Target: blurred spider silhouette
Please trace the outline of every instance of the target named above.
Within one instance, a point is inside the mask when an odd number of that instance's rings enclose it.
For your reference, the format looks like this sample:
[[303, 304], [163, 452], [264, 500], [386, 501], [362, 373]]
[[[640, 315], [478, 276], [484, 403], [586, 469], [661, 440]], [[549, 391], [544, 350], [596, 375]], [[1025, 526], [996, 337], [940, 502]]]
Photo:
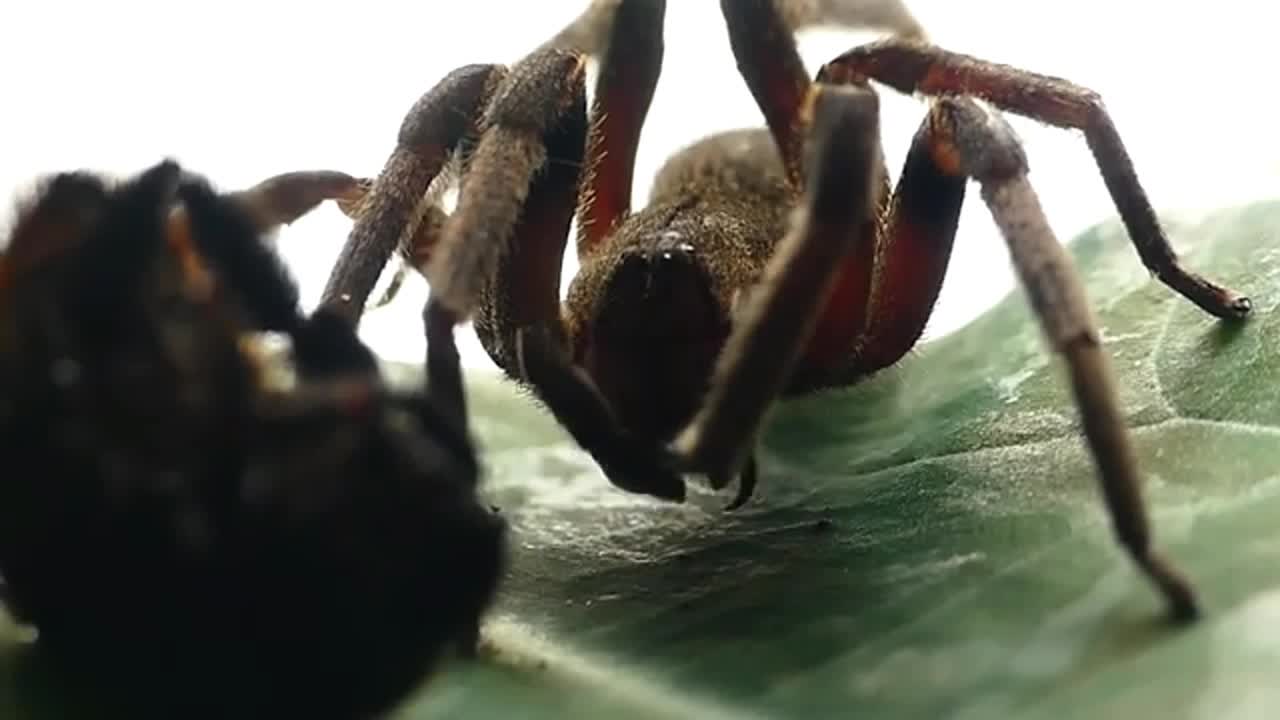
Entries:
[[[947, 51], [926, 42], [921, 26], [897, 0], [721, 0], [736, 65], [764, 117], [766, 127], [727, 131], [697, 141], [673, 155], [657, 174], [646, 208], [632, 212], [633, 169], [640, 133], [661, 71], [665, 1], [599, 0], [556, 37], [509, 69], [493, 65], [467, 65], [450, 74], [410, 110], [384, 171], [340, 204], [357, 221], [329, 281], [324, 302], [358, 318], [382, 269], [397, 248], [452, 308], [481, 284], [475, 327], [485, 349], [510, 377], [528, 386], [620, 488], [674, 500], [685, 498], [684, 473], [704, 473], [717, 490], [739, 478], [734, 508], [749, 499], [757, 480], [754, 448], [762, 421], [776, 398], [852, 384], [900, 360], [920, 338], [943, 282], [968, 182], [975, 179], [1007, 242], [1015, 267], [1052, 350], [1063, 358], [1119, 540], [1164, 594], [1174, 615], [1188, 619], [1198, 613], [1192, 586], [1152, 548], [1136, 457], [1119, 408], [1106, 355], [1076, 272], [1046, 221], [1027, 176], [1027, 159], [1014, 132], [990, 105], [1083, 133], [1140, 257], [1161, 281], [1216, 317], [1238, 320], [1250, 312], [1249, 300], [1180, 266], [1144, 192], [1117, 131], [1097, 94], [1070, 82]], [[932, 98], [893, 188], [881, 152], [877, 96], [869, 82]], [[853, 49], [825, 64], [811, 81], [794, 43], [795, 30], [815, 24], [879, 27], [894, 35]], [[573, 216], [580, 269], [560, 304], [561, 260]], [[586, 112], [584, 65], [588, 57], [599, 60], [592, 110]], [[457, 207], [446, 215], [438, 199], [455, 178], [461, 179]], [[471, 270], [458, 271], [461, 250]]]
[[[478, 465], [468, 431], [451, 313], [433, 301], [425, 309], [428, 388], [399, 390], [385, 386], [374, 358], [345, 322], [324, 309], [304, 318], [292, 278], [262, 239], [263, 233], [353, 189], [353, 178], [329, 171], [278, 176], [245, 192], [222, 194], [167, 160], [120, 184], [83, 171], [48, 178], [20, 213], [0, 265], [0, 440], [7, 467], [0, 485], [0, 565], [7, 605], [17, 619], [38, 629], [37, 652], [100, 688], [108, 701], [164, 717], [368, 717], [394, 705], [429, 673], [448, 647], [475, 648], [479, 620], [494, 594], [504, 560], [504, 523], [477, 500]], [[269, 363], [256, 339], [263, 332], [282, 333], [291, 341], [292, 376]]]

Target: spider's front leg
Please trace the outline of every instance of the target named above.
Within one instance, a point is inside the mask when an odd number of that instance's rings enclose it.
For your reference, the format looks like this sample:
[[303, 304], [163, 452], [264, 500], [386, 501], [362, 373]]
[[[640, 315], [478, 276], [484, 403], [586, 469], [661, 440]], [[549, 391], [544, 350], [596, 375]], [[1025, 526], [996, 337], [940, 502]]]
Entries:
[[665, 48], [663, 36], [666, 0], [595, 0], [585, 12], [548, 42], [544, 47], [566, 49], [596, 58], [599, 64], [583, 173], [579, 186], [577, 248], [579, 259], [583, 260], [592, 254], [630, 213], [636, 156], [643, 124], [649, 110], [660, 75]]
[[[468, 159], [456, 210], [446, 222], [428, 278], [441, 304], [460, 319], [470, 313], [477, 298], [476, 332], [490, 355], [509, 375], [529, 385], [574, 440], [592, 455], [614, 485], [675, 500], [685, 497], [681, 475], [667, 464], [659, 446], [642, 442], [624, 431], [589, 377], [572, 363], [560, 308], [561, 262], [575, 208], [583, 208], [578, 252], [587, 252], [626, 210], [628, 197], [617, 189], [617, 177], [630, 178], [630, 157], [639, 133], [639, 123], [623, 114], [610, 122], [588, 123], [585, 104], [585, 60], [578, 53], [545, 46], [514, 66], [485, 114], [484, 132]], [[627, 75], [611, 80], [608, 69], [601, 71], [604, 99], [625, 92]], [[589, 178], [606, 178], [599, 193], [578, 189], [584, 163]], [[631, 2], [624, 9], [654, 9], [655, 3]]]
[[343, 198], [339, 205], [346, 214], [357, 219], [329, 277], [320, 304], [334, 308], [356, 325], [378, 277], [403, 238], [415, 236], [426, 209], [434, 205], [434, 191], [443, 190], [444, 183], [436, 183], [466, 140], [476, 134], [483, 109], [506, 71], [499, 65], [468, 65], [456, 69], [420, 98], [404, 117], [398, 133], [397, 144], [375, 181], [361, 183], [356, 192]]

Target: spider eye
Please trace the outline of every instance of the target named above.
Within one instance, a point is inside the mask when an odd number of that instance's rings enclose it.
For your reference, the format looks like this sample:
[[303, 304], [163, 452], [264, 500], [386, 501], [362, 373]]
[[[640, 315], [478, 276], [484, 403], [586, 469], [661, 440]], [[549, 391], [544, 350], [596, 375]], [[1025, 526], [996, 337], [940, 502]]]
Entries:
[[[677, 240], [673, 243], [665, 247], [660, 246], [658, 254], [661, 261], [675, 261], [683, 256], [687, 259], [692, 257], [695, 253], [695, 249], [693, 245], [687, 242], [681, 240]], [[677, 234], [670, 233], [678, 238], [682, 237]]]
[[706, 286], [708, 279], [690, 245], [657, 251], [651, 262], [652, 267], [651, 272], [654, 295], [683, 295], [697, 291]]
[[629, 305], [681, 305], [685, 299], [692, 300], [701, 295], [709, 285], [709, 279], [691, 244], [682, 243], [634, 250], [622, 254], [613, 273], [607, 294], [612, 301]]
[[703, 258], [694, 245], [678, 235], [672, 238], [660, 237], [654, 242], [627, 249], [618, 256], [605, 282], [595, 326], [596, 331], [610, 336], [641, 337], [698, 336], [727, 322], [726, 312], [715, 299], [713, 279]]

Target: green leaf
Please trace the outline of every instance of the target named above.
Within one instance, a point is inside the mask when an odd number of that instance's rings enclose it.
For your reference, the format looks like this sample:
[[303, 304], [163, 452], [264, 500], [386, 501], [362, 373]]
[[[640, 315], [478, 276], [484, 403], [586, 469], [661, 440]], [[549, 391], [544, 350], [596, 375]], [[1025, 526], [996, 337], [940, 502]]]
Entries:
[[[1209, 615], [1187, 631], [1166, 627], [1161, 602], [1113, 542], [1066, 388], [1019, 290], [964, 329], [920, 349], [900, 366], [854, 388], [793, 401], [777, 409], [766, 437], [759, 497], [740, 512], [722, 514], [723, 498], [697, 488], [685, 506], [668, 505], [615, 491], [547, 416], [505, 382], [491, 375], [471, 379], [471, 405], [490, 471], [486, 491], [513, 524], [514, 563], [489, 628], [487, 661], [455, 664], [403, 708], [398, 717], [647, 718], [788, 717], [1079, 717], [1252, 718], [1280, 703], [1280, 567], [1280, 401], [1277, 306], [1280, 266], [1280, 202], [1269, 201], [1169, 226], [1189, 265], [1254, 297], [1256, 314], [1242, 326], [1227, 328], [1147, 276], [1117, 222], [1095, 228], [1071, 244], [1101, 321], [1146, 474], [1158, 543], [1196, 580]], [[52, 718], [38, 702], [5, 713], [5, 717]]]

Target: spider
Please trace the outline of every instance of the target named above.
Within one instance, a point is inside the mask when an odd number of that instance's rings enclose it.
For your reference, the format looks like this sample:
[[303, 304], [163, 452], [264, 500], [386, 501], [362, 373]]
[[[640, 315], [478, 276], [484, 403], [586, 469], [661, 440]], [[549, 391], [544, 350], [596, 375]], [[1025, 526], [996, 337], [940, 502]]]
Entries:
[[[1193, 586], [1153, 548], [1135, 454], [1118, 405], [1110, 368], [1080, 280], [1040, 209], [1020, 142], [998, 111], [1013, 111], [1059, 127], [1082, 130], [1138, 254], [1158, 279], [1212, 315], [1232, 321], [1249, 315], [1250, 300], [1178, 264], [1114, 125], [1097, 94], [1070, 82], [952, 52], [928, 43], [920, 25], [897, 0], [722, 0], [721, 7], [737, 67], [764, 117], [765, 127], [726, 131], [694, 142], [670, 157], [657, 174], [646, 208], [632, 211], [633, 160], [662, 64], [665, 3], [660, 0], [599, 0], [555, 37], [511, 67], [472, 64], [452, 72], [411, 109], [384, 170], [340, 205], [355, 221], [322, 300], [356, 321], [383, 267], [397, 247], [449, 305], [481, 284], [474, 328], [495, 363], [532, 391], [619, 488], [678, 501], [685, 497], [684, 474], [703, 474], [716, 490], [740, 481], [731, 509], [747, 501], [756, 483], [755, 441], [770, 406], [781, 397], [850, 385], [900, 360], [919, 339], [943, 283], [968, 182], [975, 179], [1009, 248], [1013, 264], [1052, 351], [1063, 359], [1117, 538], [1165, 598], [1173, 617], [1186, 621], [1199, 613]], [[871, 81], [931, 98], [895, 187], [891, 187], [880, 147], [878, 100]], [[882, 27], [893, 34], [831, 59], [810, 80], [794, 43], [796, 29], [822, 23]], [[574, 215], [579, 269], [560, 304], [560, 260]], [[584, 64], [593, 57], [599, 64], [590, 114], [585, 110]], [[461, 178], [456, 209], [445, 215], [438, 198], [455, 178]]]
[[[82, 170], [47, 177], [20, 213], [0, 266], [0, 446], [7, 468], [0, 486], [0, 561], [6, 604], [17, 620], [38, 630], [37, 651], [88, 682], [107, 702], [165, 717], [367, 717], [390, 707], [422, 681], [450, 646], [474, 651], [480, 617], [491, 602], [505, 561], [505, 523], [477, 499], [478, 465], [468, 432], [452, 314], [431, 300], [424, 311], [428, 389], [392, 389], [383, 383], [374, 356], [344, 321], [323, 308], [306, 318], [299, 309], [297, 287], [261, 236], [329, 198], [350, 192], [355, 180], [337, 172], [291, 172], [242, 192], [219, 194], [203, 179], [166, 160], [121, 183]], [[267, 361], [258, 334], [281, 333], [290, 340], [291, 378]]]

